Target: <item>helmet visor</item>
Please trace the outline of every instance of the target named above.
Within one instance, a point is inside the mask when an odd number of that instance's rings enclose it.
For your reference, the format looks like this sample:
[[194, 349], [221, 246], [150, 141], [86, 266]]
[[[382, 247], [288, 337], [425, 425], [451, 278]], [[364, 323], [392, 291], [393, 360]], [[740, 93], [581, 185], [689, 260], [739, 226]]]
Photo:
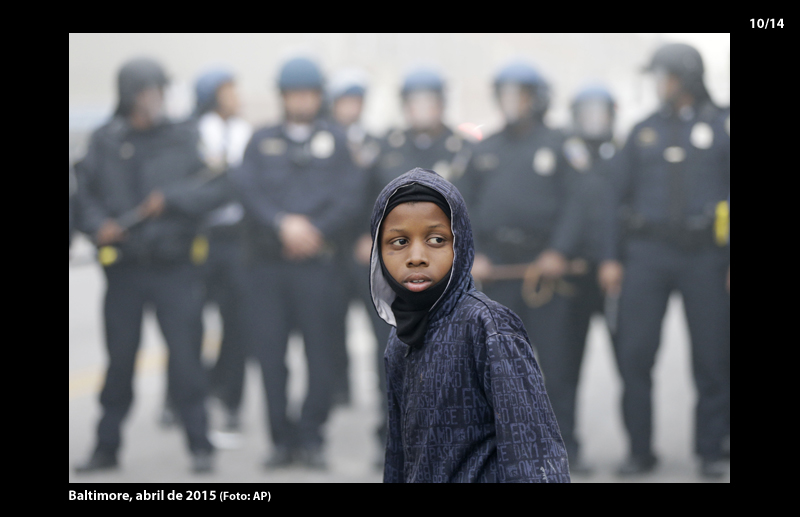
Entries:
[[421, 130], [426, 130], [435, 128], [441, 122], [442, 112], [442, 105], [440, 96], [437, 92], [429, 91], [415, 91], [409, 93], [406, 98], [405, 107], [406, 115], [408, 122], [414, 129]]
[[575, 117], [578, 131], [584, 137], [590, 139], [598, 139], [606, 137], [611, 132], [612, 118], [611, 107], [608, 102], [602, 99], [588, 99], [579, 103], [576, 107]]

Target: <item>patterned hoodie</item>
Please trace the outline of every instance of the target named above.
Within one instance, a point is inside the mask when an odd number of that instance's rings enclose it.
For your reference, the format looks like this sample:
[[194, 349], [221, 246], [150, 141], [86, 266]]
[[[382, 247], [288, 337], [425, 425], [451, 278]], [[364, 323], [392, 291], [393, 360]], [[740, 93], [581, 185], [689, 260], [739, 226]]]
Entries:
[[454, 186], [432, 171], [416, 168], [395, 179], [385, 187], [376, 201], [371, 220], [373, 243], [370, 271], [370, 283], [373, 302], [380, 317], [394, 327], [397, 323], [390, 307], [396, 295], [383, 276], [378, 255], [380, 248], [376, 238], [389, 198], [401, 187], [417, 182], [442, 194], [451, 208], [454, 257], [452, 274], [443, 295], [432, 307], [423, 345], [412, 349], [397, 338], [396, 329], [392, 329], [384, 358], [387, 375], [389, 430], [385, 460], [384, 482], [570, 482], [566, 450], [527, 333], [519, 317], [510, 310], [476, 290], [470, 273], [474, 257], [472, 230], [463, 198]]

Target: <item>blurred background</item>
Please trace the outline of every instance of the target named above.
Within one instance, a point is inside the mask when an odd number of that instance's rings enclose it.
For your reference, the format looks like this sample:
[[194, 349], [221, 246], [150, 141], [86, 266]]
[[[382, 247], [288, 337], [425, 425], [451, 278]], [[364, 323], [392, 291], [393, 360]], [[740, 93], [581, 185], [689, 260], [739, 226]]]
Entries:
[[362, 120], [367, 128], [378, 135], [403, 123], [398, 93], [405, 73], [416, 65], [432, 65], [439, 69], [446, 80], [446, 121], [452, 128], [467, 121], [481, 126], [485, 136], [500, 128], [502, 119], [491, 96], [492, 77], [503, 64], [518, 56], [534, 62], [552, 86], [553, 96], [546, 122], [557, 127], [568, 124], [570, 98], [588, 81], [604, 82], [618, 99], [617, 134], [623, 140], [629, 128], [657, 107], [654, 88], [640, 71], [657, 47], [668, 42], [687, 42], [700, 50], [706, 66], [705, 80], [714, 100], [720, 105], [730, 104], [730, 34], [292, 34], [69, 34], [69, 82], [70, 154], [76, 152], [82, 136], [108, 118], [116, 102], [116, 73], [125, 60], [140, 56], [152, 56], [164, 65], [172, 81], [167, 93], [168, 109], [176, 117], [189, 115], [194, 103], [193, 83], [199, 71], [220, 63], [235, 71], [244, 118], [256, 126], [275, 123], [281, 115], [276, 79], [280, 65], [290, 57], [301, 55], [315, 57], [328, 77], [345, 67], [361, 67], [371, 76]]
[[[631, 127], [658, 107], [653, 83], [641, 71], [659, 45], [681, 41], [696, 46], [705, 61], [705, 83], [717, 105], [730, 105], [730, 34], [290, 34], [69, 34], [69, 163], [83, 155], [89, 134], [109, 118], [116, 103], [116, 77], [120, 66], [129, 58], [149, 56], [163, 64], [171, 81], [166, 93], [167, 109], [172, 118], [187, 117], [195, 104], [193, 83], [200, 71], [218, 63], [233, 70], [242, 103], [241, 116], [256, 127], [278, 123], [282, 114], [275, 80], [281, 63], [298, 54], [315, 58], [327, 77], [346, 67], [360, 67], [370, 74], [363, 123], [374, 135], [383, 136], [390, 128], [404, 126], [399, 91], [405, 72], [417, 65], [434, 65], [445, 77], [445, 121], [451, 128], [470, 122], [486, 137], [502, 127], [502, 118], [492, 97], [492, 77], [501, 65], [518, 56], [535, 64], [550, 83], [554, 95], [545, 121], [552, 127], [567, 128], [570, 120], [570, 99], [586, 82], [605, 82], [617, 99], [616, 136], [623, 141]], [[146, 318], [136, 377], [134, 408], [126, 421], [120, 471], [77, 478], [71, 467], [91, 451], [99, 409], [97, 399], [106, 362], [101, 315], [104, 280], [100, 267], [92, 261], [93, 246], [79, 235], [71, 249], [69, 310], [70, 428], [69, 433], [70, 481], [145, 482], [149, 481], [312, 482], [379, 482], [383, 476], [373, 465], [380, 452], [374, 433], [378, 400], [373, 338], [368, 326], [366, 309], [355, 301], [348, 316], [348, 350], [351, 362], [352, 404], [335, 409], [328, 424], [331, 469], [324, 473], [291, 468], [280, 471], [265, 471], [258, 461], [266, 451], [263, 392], [255, 363], [248, 366], [242, 439], [220, 453], [218, 471], [204, 478], [189, 475], [179, 429], [161, 430], [157, 422], [164, 398], [165, 345], [154, 321]], [[658, 472], [642, 481], [698, 482], [692, 450], [694, 393], [687, 332], [679, 295], [670, 301], [654, 376], [655, 448], [663, 459]], [[583, 439], [586, 459], [596, 467], [595, 474], [574, 481], [619, 481], [612, 472], [627, 450], [619, 409], [620, 383], [604, 324], [593, 320], [579, 389], [577, 427]], [[301, 340], [294, 335], [289, 348], [291, 399], [302, 400], [305, 387]], [[212, 358], [219, 340], [219, 321], [214, 309], [206, 309], [205, 353]]]

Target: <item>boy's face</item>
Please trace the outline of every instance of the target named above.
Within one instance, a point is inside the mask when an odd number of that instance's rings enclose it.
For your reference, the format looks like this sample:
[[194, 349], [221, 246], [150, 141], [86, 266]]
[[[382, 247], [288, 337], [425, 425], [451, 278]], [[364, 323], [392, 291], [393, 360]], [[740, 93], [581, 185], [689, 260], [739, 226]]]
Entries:
[[453, 248], [453, 236], [449, 219], [439, 206], [430, 202], [414, 202], [397, 205], [386, 217], [383, 223], [380, 243], [382, 256], [386, 268], [395, 280], [412, 292], [420, 292], [429, 288], [444, 278], [452, 267], [454, 255]]

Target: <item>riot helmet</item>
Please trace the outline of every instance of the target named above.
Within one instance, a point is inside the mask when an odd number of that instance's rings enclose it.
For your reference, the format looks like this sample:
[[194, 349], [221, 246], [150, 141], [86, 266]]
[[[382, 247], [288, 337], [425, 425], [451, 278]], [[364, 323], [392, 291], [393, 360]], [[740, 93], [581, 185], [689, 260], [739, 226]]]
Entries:
[[328, 87], [328, 99], [332, 113], [337, 122], [344, 126], [348, 126], [357, 122], [360, 118], [363, 107], [363, 99], [366, 93], [367, 85], [367, 75], [363, 70], [354, 68], [342, 70], [332, 77]]
[[153, 59], [147, 58], [136, 58], [125, 63], [119, 71], [117, 80], [118, 92], [118, 104], [114, 115], [126, 117], [130, 115], [134, 107], [137, 95], [144, 90], [151, 88], [163, 88], [169, 81], [161, 65]]
[[538, 120], [542, 120], [550, 104], [550, 89], [548, 83], [536, 68], [527, 62], [517, 60], [509, 63], [500, 69], [495, 76], [493, 84], [495, 96], [508, 123], [513, 123], [532, 114]]
[[[663, 89], [669, 75], [677, 77], [680, 81], [682, 89], [693, 96], [697, 102], [711, 99], [703, 81], [704, 65], [700, 53], [692, 46], [682, 43], [665, 44], [655, 52], [650, 62], [643, 70], [656, 74], [657, 88]], [[660, 94], [663, 99], [668, 96]]]
[[439, 72], [431, 68], [419, 67], [406, 74], [401, 89], [401, 94], [405, 116], [410, 126], [418, 131], [427, 131], [435, 129], [441, 125], [442, 121], [444, 105], [444, 81]]
[[612, 139], [614, 123], [616, 102], [610, 92], [604, 85], [594, 84], [583, 87], [574, 97], [571, 105], [573, 124], [576, 134], [587, 141], [607, 141]]
[[309, 58], [297, 57], [288, 61], [281, 67], [278, 80], [278, 86], [283, 97], [284, 110], [286, 121], [301, 124], [310, 124], [319, 114], [323, 106], [324, 79], [321, 70], [317, 64]]
[[317, 64], [310, 59], [302, 57], [298, 57], [287, 61], [281, 68], [279, 73], [278, 84], [279, 89], [283, 92], [287, 91], [308, 89], [315, 90], [323, 90], [324, 81], [322, 73]]
[[225, 68], [215, 68], [206, 71], [199, 76], [195, 83], [196, 105], [195, 114], [200, 115], [217, 108], [218, 101], [217, 92], [222, 85], [228, 83], [233, 82], [234, 78], [233, 73], [229, 70]]

